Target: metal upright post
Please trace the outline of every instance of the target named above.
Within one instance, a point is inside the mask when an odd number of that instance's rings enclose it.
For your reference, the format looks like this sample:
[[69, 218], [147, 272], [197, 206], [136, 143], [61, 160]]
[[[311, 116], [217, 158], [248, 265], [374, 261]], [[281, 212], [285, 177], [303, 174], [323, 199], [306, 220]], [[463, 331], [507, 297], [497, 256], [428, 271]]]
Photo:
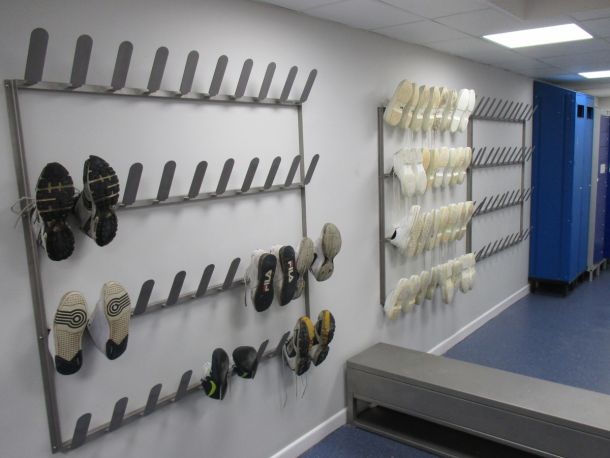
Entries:
[[[305, 175], [305, 164], [303, 118], [302, 110], [303, 108], [302, 104], [297, 105], [297, 106], [298, 127], [299, 147], [299, 155], [301, 156], [300, 177], [303, 185], [300, 190], [301, 206], [301, 216], [302, 236], [307, 237], [307, 213], [306, 202]], [[311, 315], [309, 289], [308, 285], [310, 284], [306, 278], [304, 291], [305, 309], [305, 313], [309, 318]], [[307, 271], [304, 275], [308, 276]]]
[[[37, 240], [29, 220], [30, 216], [27, 212], [22, 212], [22, 221], [28, 264], [29, 276], [36, 329], [39, 356], [40, 360], [49, 431], [53, 454], [57, 452], [61, 444], [61, 433], [56, 393], [54, 379], [54, 367], [48, 351], [47, 343], [48, 333], [41, 276], [39, 262]], [[17, 83], [15, 80], [5, 80], [5, 90], [13, 150], [19, 197], [30, 197], [30, 187], [27, 169], [19, 103]], [[22, 210], [26, 207], [27, 203], [22, 199], [21, 204]]]
[[383, 305], [385, 301], [386, 293], [385, 248], [385, 200], [384, 177], [384, 133], [383, 118], [385, 107], [378, 107], [377, 112], [378, 136], [378, 178], [379, 232], [379, 245], [380, 291], [380, 304]]
[[[521, 164], [521, 195], [522, 197], [524, 192], [525, 176], [525, 158], [526, 150], [525, 152], [526, 140], [526, 121], [525, 119], [521, 121], [522, 129], [522, 142], [523, 154]], [[523, 233], [524, 225], [524, 211], [525, 199], [522, 199], [520, 205], [520, 233]]]
[[[467, 176], [467, 201], [472, 201], [473, 192], [472, 187], [473, 183], [472, 174], [472, 166], [466, 170]], [[466, 236], [466, 253], [472, 252], [472, 218], [468, 223], [467, 231]], [[473, 149], [473, 125], [475, 120], [472, 116], [469, 120], [467, 130], [467, 146]]]

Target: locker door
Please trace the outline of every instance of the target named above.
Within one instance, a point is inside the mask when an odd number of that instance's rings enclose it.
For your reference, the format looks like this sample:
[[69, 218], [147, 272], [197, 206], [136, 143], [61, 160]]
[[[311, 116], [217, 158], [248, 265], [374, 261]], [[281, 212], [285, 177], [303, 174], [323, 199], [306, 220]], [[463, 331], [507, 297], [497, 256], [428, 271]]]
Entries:
[[604, 259], [605, 237], [607, 192], [608, 162], [609, 132], [610, 134], [610, 117], [606, 116], [600, 116], [599, 158], [597, 168], [597, 187], [596, 216], [595, 221], [596, 223], [595, 232], [593, 261], [596, 265]]

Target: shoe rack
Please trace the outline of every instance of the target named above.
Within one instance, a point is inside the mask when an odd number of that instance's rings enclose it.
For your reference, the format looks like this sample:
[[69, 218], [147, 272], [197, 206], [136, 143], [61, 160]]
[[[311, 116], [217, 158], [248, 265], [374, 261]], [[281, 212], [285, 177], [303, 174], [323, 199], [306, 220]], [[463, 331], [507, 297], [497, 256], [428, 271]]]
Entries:
[[[91, 414], [87, 412], [78, 418], [71, 437], [64, 439], [59, 418], [59, 409], [55, 385], [55, 368], [48, 350], [48, 331], [39, 259], [40, 251], [25, 206], [26, 198], [31, 198], [19, 96], [22, 91], [39, 92], [54, 92], [62, 95], [143, 98], [156, 100], [160, 103], [188, 103], [217, 104], [265, 107], [280, 107], [296, 110], [298, 127], [298, 154], [293, 158], [287, 176], [277, 184], [276, 176], [282, 158], [276, 157], [267, 173], [264, 185], [260, 187], [251, 187], [260, 160], [255, 157], [250, 162], [240, 189], [226, 189], [235, 163], [233, 157], [226, 160], [219, 180], [212, 192], [201, 192], [208, 163], [203, 160], [195, 167], [188, 195], [170, 195], [176, 163], [170, 160], [165, 164], [156, 197], [152, 199], [136, 199], [143, 170], [142, 164], [136, 163], [130, 167], [120, 203], [117, 208], [118, 212], [137, 209], [263, 195], [280, 192], [300, 191], [302, 236], [307, 236], [306, 203], [305, 187], [311, 182], [320, 155], [314, 155], [306, 169], [303, 135], [303, 105], [307, 100], [317, 75], [316, 69], [310, 70], [299, 99], [289, 99], [298, 71], [296, 66], [291, 67], [283, 84], [280, 98], [269, 98], [268, 94], [276, 69], [276, 63], [268, 63], [257, 97], [244, 96], [254, 62], [248, 58], [243, 64], [235, 90], [230, 94], [219, 94], [228, 61], [224, 55], [218, 58], [208, 92], [200, 93], [191, 91], [199, 56], [197, 51], [191, 51], [186, 60], [183, 76], [178, 90], [160, 89], [169, 51], [164, 46], [158, 49], [153, 60], [149, 79], [145, 88], [133, 88], [125, 86], [134, 45], [125, 40], [119, 47], [110, 85], [91, 85], [86, 83], [93, 42], [89, 35], [81, 35], [77, 41], [69, 82], [51, 82], [42, 80], [49, 34], [39, 27], [31, 32], [24, 79], [4, 80], [18, 191], [21, 201], [22, 219], [32, 298], [52, 452], [67, 452], [89, 441], [174, 403], [201, 389], [199, 382], [191, 383], [192, 370], [185, 372], [180, 378], [175, 392], [160, 399], [161, 384], [154, 385], [149, 392], [146, 405], [127, 411], [128, 400], [125, 396], [116, 401], [110, 421], [90, 430]], [[234, 279], [241, 259], [237, 258], [232, 261], [222, 283], [210, 286], [214, 265], [210, 264], [204, 270], [196, 291], [181, 293], [186, 273], [182, 271], [176, 274], [166, 300], [149, 302], [155, 282], [151, 279], [143, 283], [132, 312], [133, 317], [198, 300], [210, 295], [224, 292], [244, 285], [243, 279]], [[267, 351], [268, 339], [259, 346], [257, 358], [262, 363], [279, 355], [290, 332], [285, 332], [273, 350]], [[310, 316], [308, 282], [304, 294], [306, 315]]]
[[[467, 127], [467, 142], [473, 151], [473, 160], [471, 166], [467, 171], [467, 200], [473, 200], [473, 181], [477, 170], [493, 168], [512, 167], [520, 167], [520, 181], [519, 188], [511, 191], [485, 197], [475, 204], [475, 211], [467, 229], [466, 240], [466, 252], [473, 252], [472, 227], [475, 219], [484, 215], [516, 206], [520, 206], [519, 231], [491, 242], [474, 252], [477, 263], [518, 244], [529, 237], [530, 232], [529, 228], [524, 228], [524, 204], [531, 198], [531, 189], [525, 189], [525, 168], [534, 153], [534, 148], [526, 145], [526, 126], [531, 120], [537, 108], [531, 104], [483, 96], [478, 100]], [[486, 123], [504, 123], [519, 124], [521, 128], [521, 146], [504, 147], [492, 146], [474, 147], [473, 142], [475, 125], [479, 122]]]

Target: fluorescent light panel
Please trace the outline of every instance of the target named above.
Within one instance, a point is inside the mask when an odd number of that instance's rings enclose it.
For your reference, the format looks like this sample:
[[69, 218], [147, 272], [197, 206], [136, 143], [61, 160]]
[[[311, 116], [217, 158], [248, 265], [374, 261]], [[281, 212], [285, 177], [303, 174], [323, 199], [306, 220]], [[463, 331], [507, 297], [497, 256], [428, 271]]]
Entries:
[[597, 78], [610, 78], [610, 70], [606, 70], [602, 71], [584, 72], [578, 74], [586, 78], [592, 79]]
[[594, 38], [590, 34], [575, 24], [564, 24], [561, 25], [510, 32], [488, 35], [482, 37], [510, 48], [517, 48], [575, 41]]

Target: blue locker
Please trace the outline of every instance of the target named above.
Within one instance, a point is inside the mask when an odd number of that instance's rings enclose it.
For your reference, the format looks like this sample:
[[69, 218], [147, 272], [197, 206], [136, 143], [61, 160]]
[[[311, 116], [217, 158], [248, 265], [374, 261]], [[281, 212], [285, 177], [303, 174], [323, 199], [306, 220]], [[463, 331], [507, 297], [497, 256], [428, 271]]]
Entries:
[[534, 103], [537, 107], [533, 122], [533, 144], [535, 148], [532, 165], [532, 197], [531, 214], [532, 230], [530, 244], [530, 280], [570, 284], [587, 269], [587, 264], [593, 133], [594, 101], [593, 97], [540, 82], [534, 82]]
[[593, 263], [597, 266], [604, 258], [608, 257], [610, 246], [605, 246], [610, 240], [610, 235], [607, 234], [608, 229], [608, 225], [606, 220], [609, 215], [606, 209], [607, 202], [610, 202], [607, 198], [608, 156], [609, 151], [610, 117], [601, 115], [600, 120], [599, 155], [597, 167], [597, 197], [596, 202], [595, 233], [593, 257]]

